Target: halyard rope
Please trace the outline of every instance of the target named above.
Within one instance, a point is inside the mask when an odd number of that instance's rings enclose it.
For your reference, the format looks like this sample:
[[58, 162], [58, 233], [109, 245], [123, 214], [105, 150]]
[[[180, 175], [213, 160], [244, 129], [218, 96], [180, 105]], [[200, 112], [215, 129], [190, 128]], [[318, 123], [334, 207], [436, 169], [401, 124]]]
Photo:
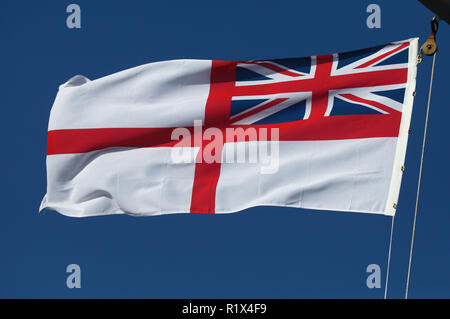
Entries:
[[384, 299], [387, 299], [387, 292], [389, 276], [390, 268], [391, 253], [392, 245], [393, 233], [395, 216], [396, 215], [392, 216], [392, 221], [390, 235], [389, 250], [388, 254], [387, 269], [385, 284]]
[[409, 298], [408, 297], [409, 288], [412, 262], [415, 233], [416, 224], [418, 208], [420, 191], [421, 182], [425, 149], [427, 133], [428, 124], [430, 108], [431, 96], [435, 65], [436, 55], [436, 51], [433, 55], [433, 60], [431, 74], [429, 89], [428, 102], [427, 108], [426, 115], [422, 148], [421, 158], [419, 172], [418, 183], [415, 208], [413, 225], [410, 252], [408, 270], [407, 278], [405, 295], [405, 299]]

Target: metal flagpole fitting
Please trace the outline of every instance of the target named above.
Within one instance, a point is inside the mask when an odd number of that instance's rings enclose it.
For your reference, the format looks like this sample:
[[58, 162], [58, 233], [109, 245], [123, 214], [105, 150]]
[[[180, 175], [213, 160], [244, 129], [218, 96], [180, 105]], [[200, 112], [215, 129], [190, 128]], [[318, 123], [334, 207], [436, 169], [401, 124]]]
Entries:
[[424, 53], [428, 56], [432, 56], [437, 50], [436, 38], [436, 34], [438, 30], [439, 24], [439, 17], [435, 15], [431, 21], [431, 33], [426, 42], [422, 45], [421, 50]]

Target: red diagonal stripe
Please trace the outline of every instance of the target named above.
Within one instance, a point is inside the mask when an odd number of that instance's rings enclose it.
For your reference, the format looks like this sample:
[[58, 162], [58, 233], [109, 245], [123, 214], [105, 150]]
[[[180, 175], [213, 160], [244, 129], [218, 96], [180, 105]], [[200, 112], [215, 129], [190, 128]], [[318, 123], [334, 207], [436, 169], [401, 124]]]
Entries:
[[278, 98], [262, 105], [247, 112], [239, 115], [231, 119], [231, 123], [235, 123], [241, 120], [257, 113], [271, 107], [284, 101], [288, 99], [286, 98]]
[[378, 62], [386, 57], [395, 53], [409, 46], [409, 42], [405, 43], [404, 43], [396, 48], [381, 55], [358, 66], [354, 68], [364, 68], [374, 64]]
[[371, 100], [364, 99], [352, 94], [338, 94], [341, 96], [348, 99], [353, 101], [362, 103], [370, 105], [389, 113], [393, 114], [394, 113], [402, 113], [398, 111], [385, 105], [375, 101]]
[[252, 62], [246, 61], [242, 61], [238, 63], [252, 64], [256, 64], [264, 66], [264, 67], [287, 76], [294, 77], [304, 76], [303, 74], [295, 73], [291, 71], [284, 69], [278, 66], [271, 63], [265, 62], [256, 62], [258, 61]]

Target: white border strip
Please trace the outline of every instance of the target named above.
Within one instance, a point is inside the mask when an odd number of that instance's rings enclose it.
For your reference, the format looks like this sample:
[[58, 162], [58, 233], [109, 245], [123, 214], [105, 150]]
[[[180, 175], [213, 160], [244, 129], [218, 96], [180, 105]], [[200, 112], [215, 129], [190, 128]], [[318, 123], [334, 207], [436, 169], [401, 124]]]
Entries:
[[403, 175], [402, 167], [405, 161], [408, 138], [414, 98], [413, 94], [416, 86], [417, 65], [418, 43], [418, 38], [412, 38], [402, 42], [410, 41], [408, 68], [407, 82], [402, 112], [401, 122], [399, 132], [394, 160], [393, 170], [385, 210], [385, 215], [394, 216], [395, 214], [401, 186], [402, 175]]

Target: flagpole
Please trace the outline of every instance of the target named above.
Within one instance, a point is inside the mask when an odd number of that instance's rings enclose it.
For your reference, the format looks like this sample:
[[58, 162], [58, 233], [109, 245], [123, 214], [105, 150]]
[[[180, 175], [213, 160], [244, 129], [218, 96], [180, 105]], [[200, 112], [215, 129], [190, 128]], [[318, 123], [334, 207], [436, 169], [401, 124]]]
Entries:
[[420, 50], [418, 58], [418, 63], [422, 62], [421, 61], [421, 56], [423, 52], [428, 55], [433, 55], [433, 59], [430, 80], [428, 99], [424, 131], [420, 164], [415, 208], [410, 250], [408, 270], [407, 278], [405, 295], [405, 299], [408, 299], [409, 288], [414, 245], [416, 224], [420, 194], [421, 181], [423, 169], [424, 155], [426, 143], [428, 124], [429, 118], [431, 97], [434, 74], [437, 47], [435, 41], [435, 37], [438, 27], [438, 23], [439, 19], [435, 16], [431, 22], [432, 29], [432, 33], [428, 39], [424, 44]]

